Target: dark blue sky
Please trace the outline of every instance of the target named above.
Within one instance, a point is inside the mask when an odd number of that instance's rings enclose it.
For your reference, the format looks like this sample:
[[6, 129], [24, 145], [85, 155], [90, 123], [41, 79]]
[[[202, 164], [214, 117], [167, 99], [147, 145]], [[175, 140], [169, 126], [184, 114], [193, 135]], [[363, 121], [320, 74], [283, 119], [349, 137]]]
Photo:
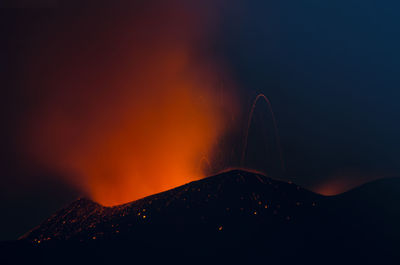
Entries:
[[398, 164], [400, 142], [398, 138], [400, 126], [398, 120], [400, 112], [399, 98], [400, 70], [399, 33], [400, 19], [397, 14], [400, 4], [394, 1], [296, 1], [236, 1], [224, 10], [220, 49], [232, 70], [235, 77], [250, 98], [261, 92], [268, 96], [272, 102], [279, 127], [288, 167], [292, 174], [302, 176], [300, 182], [313, 182], [317, 178], [323, 178], [338, 172], [357, 172], [362, 175], [397, 175], [400, 168]]

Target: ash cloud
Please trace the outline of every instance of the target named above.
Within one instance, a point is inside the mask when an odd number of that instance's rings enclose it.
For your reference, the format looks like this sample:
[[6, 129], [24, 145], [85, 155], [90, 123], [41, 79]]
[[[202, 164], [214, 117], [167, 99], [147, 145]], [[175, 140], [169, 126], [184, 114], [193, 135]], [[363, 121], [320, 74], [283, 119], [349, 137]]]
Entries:
[[197, 166], [204, 155], [208, 154], [225, 127], [224, 107], [217, 100], [215, 88], [218, 81], [218, 74], [224, 70], [207, 53], [212, 28], [208, 27], [213, 17], [203, 15], [209, 11], [200, 12], [183, 1], [178, 1], [173, 4], [160, 4], [156, 6], [140, 4], [133, 14], [122, 9], [114, 10], [99, 9], [89, 13], [82, 11], [45, 27], [32, 46], [26, 69], [27, 77], [26, 85], [30, 87], [30, 110], [21, 129], [21, 148], [26, 157], [25, 161], [33, 161], [32, 167], [50, 170], [67, 176], [64, 180], [83, 191], [100, 203], [107, 205], [121, 204], [201, 178], [203, 174]]

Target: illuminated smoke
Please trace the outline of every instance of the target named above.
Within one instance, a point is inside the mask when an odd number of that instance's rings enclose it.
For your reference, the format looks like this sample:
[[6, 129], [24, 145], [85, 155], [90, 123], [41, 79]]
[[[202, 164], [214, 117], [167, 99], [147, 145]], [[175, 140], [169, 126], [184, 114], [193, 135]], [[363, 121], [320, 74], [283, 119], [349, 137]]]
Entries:
[[210, 60], [205, 52], [211, 29], [206, 26], [210, 19], [202, 17], [188, 7], [164, 4], [154, 8], [140, 6], [135, 14], [121, 12], [113, 15], [104, 10], [90, 15], [80, 14], [67, 22], [63, 17], [56, 26], [48, 25], [39, 37], [37, 47], [33, 47], [34, 55], [28, 64], [29, 78], [26, 84], [35, 89], [32, 93], [31, 115], [27, 120], [22, 134], [24, 151], [31, 160], [41, 167], [62, 173], [68, 182], [84, 190], [95, 200], [104, 205], [114, 205], [127, 202], [189, 182], [203, 176], [199, 169], [200, 160], [209, 153], [224, 128], [223, 107], [216, 100], [215, 89], [220, 69], [217, 62]]

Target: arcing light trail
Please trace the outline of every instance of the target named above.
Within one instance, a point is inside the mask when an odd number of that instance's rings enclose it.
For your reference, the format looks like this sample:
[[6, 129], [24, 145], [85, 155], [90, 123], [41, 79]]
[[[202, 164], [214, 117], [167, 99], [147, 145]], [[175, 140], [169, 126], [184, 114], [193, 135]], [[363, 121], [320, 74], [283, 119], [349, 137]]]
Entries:
[[[204, 156], [200, 159], [198, 169], [199, 167], [199, 172], [204, 173], [201, 171], [206, 171], [207, 173], [210, 173], [211, 169], [212, 169], [211, 164], [209, 160], [206, 156]], [[207, 171], [205, 170], [208, 170], [208, 172]]]
[[262, 99], [267, 103], [269, 111], [272, 117], [273, 125], [275, 136], [277, 148], [279, 155], [281, 166], [282, 172], [285, 172], [285, 166], [283, 158], [282, 147], [281, 149], [279, 134], [277, 125], [274, 113], [272, 107], [272, 106], [268, 98], [264, 94], [260, 93], [256, 97], [252, 105], [249, 116], [247, 126], [245, 133], [244, 144], [241, 159], [241, 167], [244, 167], [244, 165], [246, 154], [248, 142], [248, 136], [255, 109], [259, 100]]

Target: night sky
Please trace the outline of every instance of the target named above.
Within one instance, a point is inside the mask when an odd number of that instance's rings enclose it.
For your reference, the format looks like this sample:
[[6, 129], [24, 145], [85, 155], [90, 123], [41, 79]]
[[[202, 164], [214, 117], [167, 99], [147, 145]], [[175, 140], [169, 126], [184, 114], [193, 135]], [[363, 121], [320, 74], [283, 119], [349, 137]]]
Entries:
[[[400, 19], [398, 15], [400, 4], [395, 1], [357, 1], [349, 0], [327, 1], [233, 1], [211, 1], [205, 5], [213, 6], [198, 12], [212, 10], [212, 14], [205, 14], [201, 17], [207, 21], [209, 16], [210, 23], [205, 23], [212, 33], [207, 48], [208, 55], [222, 61], [230, 77], [236, 85], [242, 113], [237, 132], [228, 142], [241, 146], [243, 133], [252, 102], [259, 93], [265, 94], [270, 100], [276, 117], [287, 172], [279, 178], [291, 180], [312, 190], [329, 193], [354, 186], [376, 178], [399, 176], [400, 141], [398, 140], [400, 107], [398, 103], [400, 82]], [[31, 1], [6, 1], [3, 5], [46, 7], [31, 9], [1, 9], [0, 79], [1, 94], [0, 169], [1, 184], [0, 189], [0, 240], [15, 239], [55, 211], [79, 196], [79, 191], [50, 175], [55, 173], [31, 168], [17, 149], [21, 127], [36, 101], [40, 102], [42, 95], [35, 93], [37, 88], [25, 85], [24, 65], [27, 58], [39, 58], [42, 54], [31, 54], [40, 49], [31, 49], [32, 45], [42, 42], [46, 35], [41, 29], [56, 28], [65, 29], [75, 16], [85, 16], [96, 2], [97, 8], [106, 10], [107, 6], [95, 1], [85, 1], [86, 7], [68, 3], [69, 10], [63, 9], [64, 1], [43, 1], [33, 5]], [[224, 166], [239, 166], [240, 152], [238, 147], [231, 161], [224, 161]], [[131, 4], [133, 17], [139, 13], [142, 4]], [[157, 6], [160, 1], [149, 1], [149, 5]], [[248, 148], [254, 148], [255, 142], [250, 140]], [[261, 111], [266, 106], [261, 103], [257, 107]], [[114, 6], [117, 10], [124, 7]]]

